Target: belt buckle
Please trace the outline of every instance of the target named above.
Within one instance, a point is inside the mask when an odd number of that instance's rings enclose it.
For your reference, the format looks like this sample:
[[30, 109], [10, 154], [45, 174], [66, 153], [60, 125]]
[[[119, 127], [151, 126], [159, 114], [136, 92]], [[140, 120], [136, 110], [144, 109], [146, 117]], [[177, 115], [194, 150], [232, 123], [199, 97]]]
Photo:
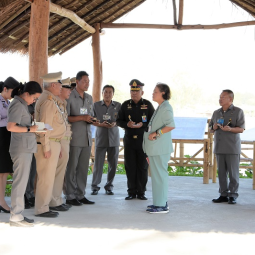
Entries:
[[133, 138], [136, 139], [137, 139], [138, 136], [137, 135], [133, 135]]

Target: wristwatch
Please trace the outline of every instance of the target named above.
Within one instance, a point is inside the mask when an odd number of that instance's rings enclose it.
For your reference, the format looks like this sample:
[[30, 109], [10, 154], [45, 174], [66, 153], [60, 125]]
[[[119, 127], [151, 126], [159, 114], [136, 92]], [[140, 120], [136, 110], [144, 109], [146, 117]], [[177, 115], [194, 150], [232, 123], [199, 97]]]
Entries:
[[31, 127], [27, 126], [27, 132], [30, 132], [30, 128]]
[[156, 131], [156, 137], [160, 137], [161, 136], [160, 129]]

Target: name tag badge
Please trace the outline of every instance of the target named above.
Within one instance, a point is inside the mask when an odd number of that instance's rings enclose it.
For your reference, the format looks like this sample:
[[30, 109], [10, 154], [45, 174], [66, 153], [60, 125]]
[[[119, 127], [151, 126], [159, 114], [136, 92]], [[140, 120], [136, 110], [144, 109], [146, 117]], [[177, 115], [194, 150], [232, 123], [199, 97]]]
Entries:
[[86, 115], [88, 113], [87, 108], [80, 108], [80, 114], [82, 115]]
[[105, 115], [103, 115], [103, 120], [106, 121], [111, 120], [111, 116], [107, 114]]
[[148, 132], [151, 132], [151, 126], [148, 126]]
[[142, 116], [142, 121], [143, 123], [147, 122], [147, 116], [145, 115]]

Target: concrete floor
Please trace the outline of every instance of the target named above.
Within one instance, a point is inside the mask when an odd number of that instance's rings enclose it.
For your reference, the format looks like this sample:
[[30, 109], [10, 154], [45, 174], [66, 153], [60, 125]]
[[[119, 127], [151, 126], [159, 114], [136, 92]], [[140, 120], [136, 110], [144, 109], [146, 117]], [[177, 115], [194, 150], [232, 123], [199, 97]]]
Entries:
[[[226, 254], [237, 255], [254, 254], [255, 226], [255, 190], [252, 190], [252, 179], [240, 179], [239, 197], [236, 205], [220, 204], [213, 204], [211, 200], [218, 197], [218, 184], [202, 184], [202, 178], [194, 177], [169, 177], [169, 199], [170, 213], [158, 215], [145, 213], [146, 206], [152, 203], [151, 184], [149, 179], [147, 193], [148, 201], [141, 201], [136, 199], [131, 201], [125, 201], [126, 191], [126, 177], [122, 175], [116, 175], [115, 181], [114, 196], [107, 196], [102, 189], [97, 196], [90, 196], [91, 175], [88, 179], [87, 198], [95, 201], [96, 205], [84, 205], [80, 207], [73, 207], [67, 212], [60, 213], [59, 217], [55, 219], [33, 218], [33, 209], [25, 210], [24, 215], [35, 219], [36, 223], [34, 228], [11, 228], [8, 223], [9, 214], [0, 213], [0, 254], [23, 254], [27, 253], [44, 254], [80, 254], [91, 253], [95, 255], [100, 254], [165, 254], [178, 255], [189, 254], [200, 255], [215, 254], [220, 255]], [[103, 181], [107, 178], [104, 174]]]

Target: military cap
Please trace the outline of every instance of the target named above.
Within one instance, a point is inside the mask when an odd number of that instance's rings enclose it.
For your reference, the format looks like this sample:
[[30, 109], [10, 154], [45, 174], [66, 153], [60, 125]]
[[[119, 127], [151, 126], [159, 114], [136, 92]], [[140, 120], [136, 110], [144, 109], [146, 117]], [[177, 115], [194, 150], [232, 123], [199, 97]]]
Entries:
[[76, 84], [76, 77], [74, 77], [70, 79], [71, 84], [74, 83]]
[[54, 82], [59, 83], [63, 83], [61, 82], [62, 76], [62, 72], [59, 72], [55, 73], [49, 73], [43, 76], [40, 77], [42, 78], [44, 82], [52, 83]]
[[61, 79], [62, 85], [63, 88], [67, 88], [71, 89], [70, 82], [70, 77], [67, 78], [62, 80]]
[[144, 84], [140, 82], [140, 81], [136, 79], [132, 79], [129, 84], [131, 88], [131, 90], [136, 91], [140, 90], [143, 85], [144, 87]]
[[19, 86], [20, 84], [17, 80], [12, 77], [8, 77], [4, 82], [4, 87], [11, 89], [13, 89]]

